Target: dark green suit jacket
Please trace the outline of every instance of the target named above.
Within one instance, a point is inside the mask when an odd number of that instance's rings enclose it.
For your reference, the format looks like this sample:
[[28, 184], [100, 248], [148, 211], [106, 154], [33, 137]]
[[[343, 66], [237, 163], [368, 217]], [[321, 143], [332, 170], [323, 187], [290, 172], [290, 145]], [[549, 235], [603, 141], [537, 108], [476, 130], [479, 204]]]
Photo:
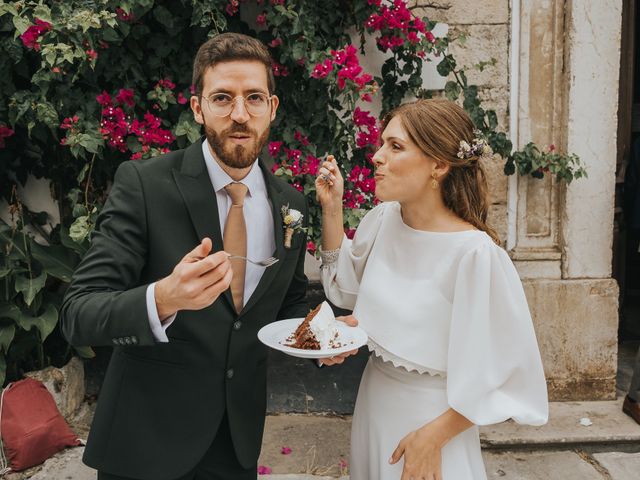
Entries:
[[98, 220], [91, 247], [76, 271], [63, 303], [61, 318], [63, 332], [72, 345], [114, 345], [114, 350], [102, 387], [84, 458], [86, 465], [115, 475], [152, 480], [172, 479], [183, 475], [197, 464], [211, 444], [223, 415], [227, 411], [234, 446], [240, 463], [247, 469], [255, 465], [260, 451], [266, 406], [266, 370], [267, 348], [257, 340], [259, 328], [277, 319], [305, 316], [309, 310], [305, 300], [307, 279], [304, 274], [305, 234], [295, 233], [291, 248], [284, 247], [281, 207], [287, 205], [302, 212], [306, 223], [307, 208], [304, 196], [272, 174], [261, 164], [273, 210], [277, 264], [266, 269], [255, 291], [240, 314], [235, 313], [230, 292], [226, 291], [210, 307], [197, 311], [180, 311], [167, 332], [169, 343], [156, 342], [150, 329], [146, 304], [146, 289], [149, 284], [171, 273], [175, 265], [205, 237], [212, 238], [214, 251], [223, 249], [216, 198], [205, 164], [201, 142], [186, 149], [145, 161], [126, 161], [118, 168], [110, 195]]

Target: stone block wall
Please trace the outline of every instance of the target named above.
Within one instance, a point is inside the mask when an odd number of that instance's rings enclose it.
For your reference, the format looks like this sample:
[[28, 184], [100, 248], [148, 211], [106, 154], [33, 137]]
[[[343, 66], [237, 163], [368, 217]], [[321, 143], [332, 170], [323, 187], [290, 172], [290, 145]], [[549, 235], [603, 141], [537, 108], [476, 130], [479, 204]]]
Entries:
[[[482, 0], [471, 2], [464, 0], [448, 0], [436, 1], [414, 0], [412, 4], [415, 15], [425, 16], [432, 20], [448, 24], [450, 35], [464, 34], [466, 42], [454, 41], [450, 50], [459, 66], [465, 66], [470, 84], [477, 85], [484, 108], [496, 110], [500, 130], [507, 132], [509, 125], [508, 109], [509, 105], [509, 51], [510, 21], [509, 0]], [[504, 160], [496, 155], [492, 160], [483, 162], [488, 178], [492, 205], [489, 214], [489, 223], [499, 233], [504, 245], [507, 234], [507, 178], [503, 172]], [[492, 60], [495, 59], [495, 65], [486, 66], [482, 72], [473, 67], [477, 64]]]

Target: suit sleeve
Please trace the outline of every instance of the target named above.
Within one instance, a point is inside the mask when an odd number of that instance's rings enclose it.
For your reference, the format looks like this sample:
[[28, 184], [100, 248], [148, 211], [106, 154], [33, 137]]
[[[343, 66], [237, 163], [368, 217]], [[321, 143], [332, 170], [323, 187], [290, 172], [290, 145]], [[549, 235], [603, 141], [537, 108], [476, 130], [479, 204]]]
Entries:
[[111, 191], [103, 209], [99, 216], [89, 249], [75, 272], [64, 298], [61, 313], [61, 325], [63, 333], [70, 344], [77, 346], [126, 345], [152, 345], [156, 343], [149, 324], [146, 302], [147, 284], [141, 284], [141, 273], [146, 263], [147, 245], [146, 210], [142, 185], [138, 171], [132, 162], [126, 160], [117, 169]]
[[[306, 295], [308, 284], [308, 280], [304, 272], [305, 259], [306, 253], [306, 238], [301, 247], [294, 275], [286, 294], [282, 305], [277, 317], [278, 319], [282, 319], [304, 317], [308, 314], [310, 310], [308, 302], [306, 300]], [[308, 224], [308, 209], [305, 202], [304, 212], [305, 228]]]

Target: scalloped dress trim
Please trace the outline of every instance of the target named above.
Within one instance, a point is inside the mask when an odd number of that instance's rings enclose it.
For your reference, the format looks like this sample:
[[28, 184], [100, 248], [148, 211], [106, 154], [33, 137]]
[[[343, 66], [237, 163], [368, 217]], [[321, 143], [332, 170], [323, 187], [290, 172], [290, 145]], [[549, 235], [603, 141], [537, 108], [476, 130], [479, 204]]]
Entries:
[[370, 339], [367, 342], [368, 349], [375, 355], [386, 362], [391, 362], [395, 367], [404, 369], [410, 372], [414, 371], [420, 374], [427, 374], [431, 376], [438, 376], [446, 378], [446, 372], [428, 368], [414, 363], [397, 356], [388, 351]]

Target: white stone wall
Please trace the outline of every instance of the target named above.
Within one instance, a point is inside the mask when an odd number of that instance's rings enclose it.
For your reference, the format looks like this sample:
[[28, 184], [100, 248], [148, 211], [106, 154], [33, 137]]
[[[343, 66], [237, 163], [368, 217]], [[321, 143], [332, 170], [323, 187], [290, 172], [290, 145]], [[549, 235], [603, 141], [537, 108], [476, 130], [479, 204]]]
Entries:
[[605, 2], [598, 0], [573, 1], [567, 31], [570, 48], [567, 64], [569, 78], [567, 147], [571, 151], [577, 153], [587, 166], [589, 178], [571, 184], [566, 190], [566, 203], [562, 220], [562, 229], [564, 253], [563, 278], [604, 278], [611, 277], [613, 233], [613, 218], [617, 145], [617, 108], [619, 84], [619, 62], [620, 56], [622, 0], [613, 0]]

